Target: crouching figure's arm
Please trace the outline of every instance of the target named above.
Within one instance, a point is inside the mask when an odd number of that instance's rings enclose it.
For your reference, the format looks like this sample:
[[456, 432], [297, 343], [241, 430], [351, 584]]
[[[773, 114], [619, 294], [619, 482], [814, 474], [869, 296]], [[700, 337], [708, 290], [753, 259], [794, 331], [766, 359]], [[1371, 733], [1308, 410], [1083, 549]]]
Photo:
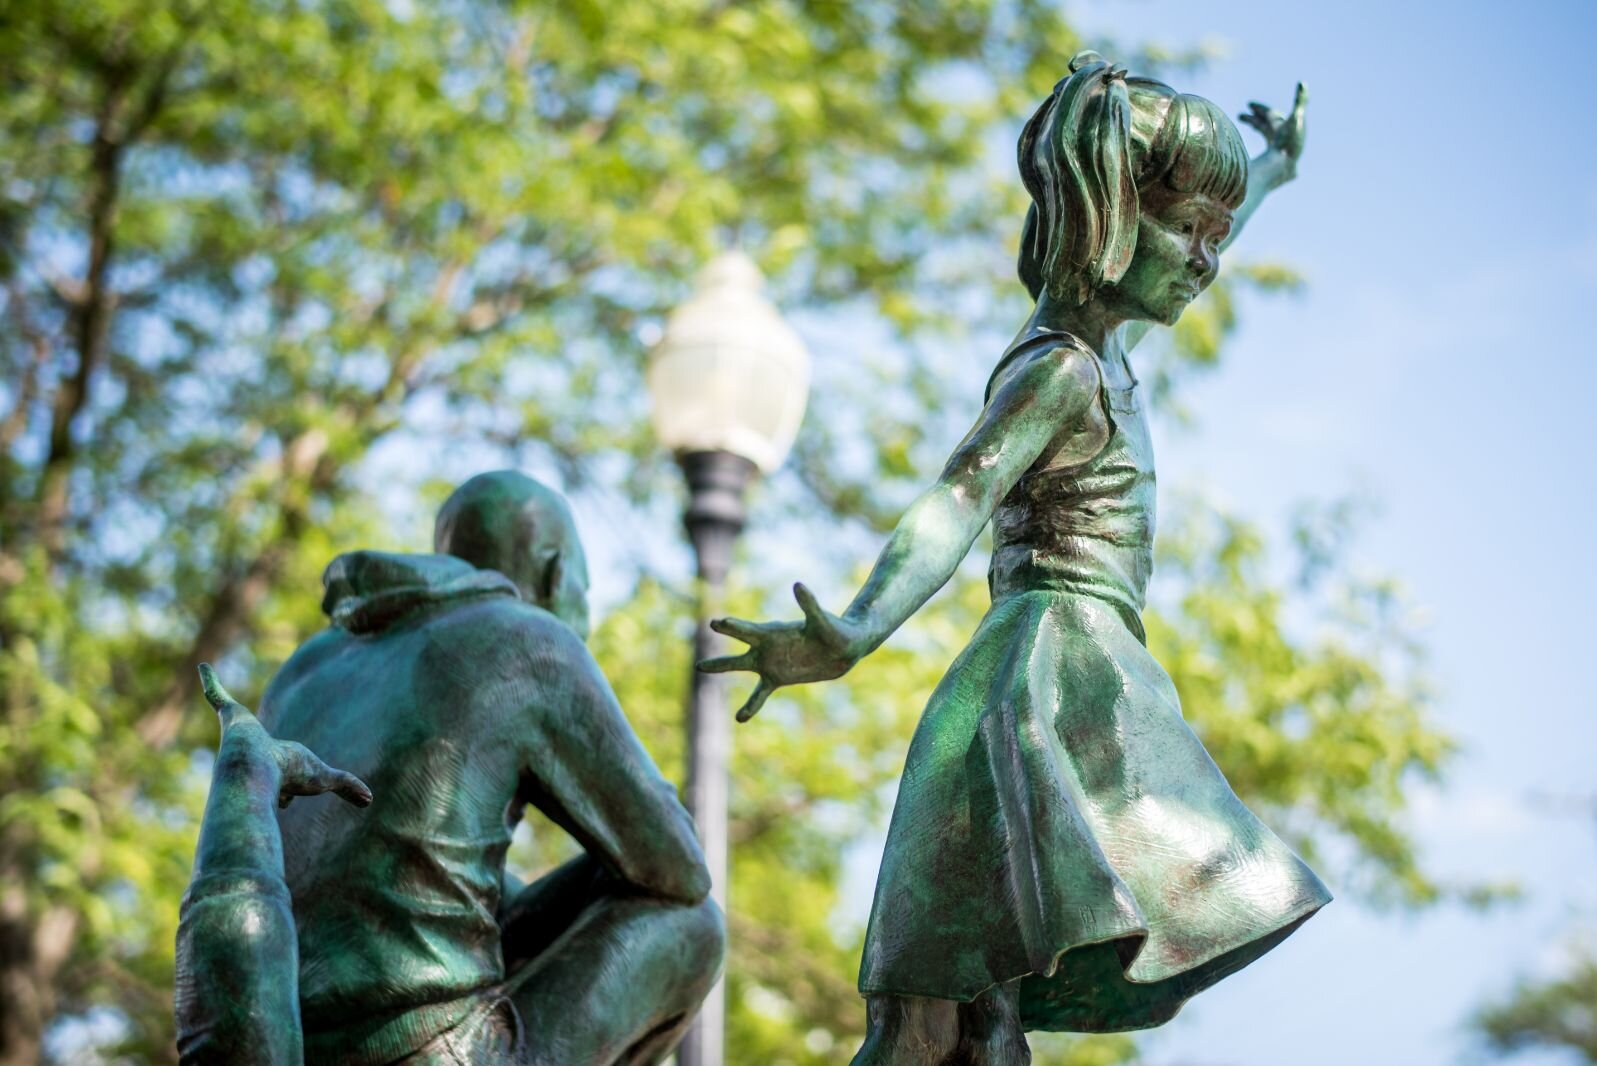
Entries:
[[679, 903], [696, 904], [710, 893], [710, 879], [690, 816], [637, 737], [601, 669], [580, 639], [562, 627], [548, 653], [559, 668], [545, 668], [530, 723], [523, 787], [527, 800], [571, 834], [591, 857], [633, 893]]

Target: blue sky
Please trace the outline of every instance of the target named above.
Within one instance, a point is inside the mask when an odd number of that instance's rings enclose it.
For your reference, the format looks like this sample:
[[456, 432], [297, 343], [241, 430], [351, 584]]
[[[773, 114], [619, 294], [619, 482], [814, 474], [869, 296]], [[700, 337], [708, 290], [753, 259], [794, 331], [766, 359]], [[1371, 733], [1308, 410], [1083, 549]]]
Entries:
[[[1461, 1021], [1478, 1002], [1506, 990], [1515, 975], [1555, 970], [1571, 936], [1597, 923], [1597, 823], [1539, 798], [1597, 793], [1597, 682], [1592, 673], [1597, 567], [1593, 560], [1597, 371], [1590, 334], [1597, 302], [1597, 164], [1589, 76], [1597, 32], [1597, 4], [1187, 2], [1133, 0], [1073, 7], [1080, 25], [1124, 41], [1224, 42], [1224, 58], [1180, 85], [1239, 111], [1250, 98], [1286, 105], [1299, 78], [1310, 87], [1310, 135], [1299, 181], [1269, 203], [1238, 242], [1239, 254], [1292, 261], [1310, 281], [1301, 298], [1251, 301], [1222, 369], [1184, 392], [1200, 423], [1188, 432], [1166, 426], [1157, 441], [1165, 492], [1198, 486], [1246, 514], [1271, 520], [1304, 496], [1364, 491], [1381, 505], [1356, 547], [1359, 566], [1400, 577], [1420, 612], [1439, 694], [1436, 717], [1465, 744], [1445, 792], [1417, 795], [1414, 821], [1432, 869], [1459, 877], [1514, 878], [1528, 891], [1525, 903], [1481, 915], [1446, 907], [1419, 916], [1378, 915], [1344, 897], [1273, 956], [1205, 995], [1148, 1044], [1152, 1063], [1189, 1066], [1432, 1066], [1471, 1061]], [[1527, 1065], [1566, 1062], [1556, 1055], [1524, 1055]]]

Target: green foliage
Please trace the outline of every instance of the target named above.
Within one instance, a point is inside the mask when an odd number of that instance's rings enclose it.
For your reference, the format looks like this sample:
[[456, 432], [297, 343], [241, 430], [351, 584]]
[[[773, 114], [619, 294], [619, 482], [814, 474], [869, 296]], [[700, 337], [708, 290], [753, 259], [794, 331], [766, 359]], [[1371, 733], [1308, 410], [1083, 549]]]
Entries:
[[[1416, 778], [1435, 779], [1453, 746], [1427, 719], [1429, 696], [1421, 671], [1421, 651], [1409, 630], [1399, 590], [1391, 581], [1361, 582], [1342, 577], [1333, 549], [1300, 527], [1298, 581], [1273, 580], [1260, 532], [1246, 522], [1193, 505], [1162, 538], [1160, 564], [1165, 579], [1175, 578], [1180, 593], [1162, 609], [1147, 613], [1149, 646], [1177, 683], [1184, 711], [1239, 795], [1267, 817], [1317, 866], [1340, 858], [1339, 885], [1362, 889], [1366, 897], [1409, 903], [1432, 902], [1441, 891], [1420, 869], [1413, 845], [1395, 817], [1404, 807], [1404, 786]], [[1340, 579], [1323, 589], [1327, 570]]]
[[1575, 960], [1563, 975], [1543, 982], [1524, 981], [1501, 1003], [1487, 1007], [1476, 1017], [1475, 1026], [1493, 1050], [1506, 1054], [1535, 1049], [1562, 1050], [1575, 1053], [1582, 1062], [1597, 1063], [1597, 958], [1588, 954]]
[[[204, 776], [190, 770], [188, 753], [174, 748], [153, 753], [138, 735], [102, 713], [92, 697], [116, 684], [118, 672], [137, 668], [136, 643], [127, 634], [84, 626], [80, 618], [97, 597], [79, 581], [52, 586], [42, 550], [34, 549], [19, 560], [23, 572], [0, 593], [0, 630], [7, 638], [0, 655], [0, 692], [7, 714], [0, 722], [0, 854], [9, 869], [0, 884], [0, 917], [27, 931], [29, 945], [40, 964], [57, 968], [65, 1003], [118, 1002], [139, 1020], [154, 1019], [134, 1032], [133, 1049], [149, 1050], [166, 1042], [164, 1019], [170, 1011], [171, 957], [177, 923], [176, 898], [188, 880], [195, 827], [203, 801]], [[14, 873], [24, 856], [28, 864], [26, 881]], [[29, 1005], [21, 996], [11, 1001], [14, 1009]]]
[[[1471, 1021], [1475, 1032], [1491, 1050], [1507, 1055], [1530, 1050], [1570, 1051], [1582, 1061], [1597, 1064], [1597, 943], [1592, 940], [1591, 930], [1576, 927], [1564, 932], [1568, 955], [1558, 973], [1538, 979], [1521, 978], [1505, 997], [1480, 1009]], [[1578, 805], [1584, 813], [1597, 809], [1591, 796], [1581, 798]]]
[[[6, 682], [0, 882], [8, 886], [0, 945], [0, 1062], [25, 1061], [50, 1018], [106, 1002], [124, 1007], [146, 1054], [165, 1057], [176, 861], [195, 807], [185, 753], [214, 740], [193, 688], [194, 663], [225, 658], [245, 698], [316, 624], [316, 572], [336, 550], [398, 539], [374, 525], [369, 464], [384, 449], [486, 445], [510, 461], [555, 460], [574, 486], [598, 480], [645, 498], [660, 492], [662, 473], [642, 415], [639, 329], [682, 295], [685, 274], [720, 240], [736, 235], [776, 273], [789, 303], [829, 305], [846, 296], [909, 328], [970, 277], [928, 276], [920, 263], [935, 242], [990, 236], [976, 169], [990, 127], [1046, 81], [1075, 38], [1054, 11], [1038, 2], [900, 5], [550, 4], [92, 0], [11, 5], [0, 23], [0, 411], [0, 669]], [[950, 93], [937, 73], [960, 63], [989, 81]]]
[[[1053, 4], [1035, 0], [918, 3], [516, 2], [22, 0], [0, 17], [0, 792], [0, 1066], [32, 1062], [47, 1028], [99, 1005], [121, 1011], [133, 1059], [169, 1062], [172, 931], [214, 726], [195, 690], [194, 664], [217, 660], [247, 703], [291, 649], [319, 625], [317, 573], [333, 554], [356, 546], [418, 547], [413, 528], [385, 528], [383, 512], [413, 514], [461, 459], [559, 469], [570, 487], [659, 509], [676, 488], [643, 419], [641, 337], [684, 292], [686, 274], [721, 240], [737, 239], [762, 261], [786, 305], [858, 316], [903, 339], [1005, 311], [1021, 211], [1017, 182], [988, 170], [989, 148], [1051, 84], [1080, 41]], [[965, 580], [846, 682], [777, 702], [737, 740], [731, 1039], [734, 1062], [835, 1062], [857, 1035], [862, 1013], [852, 991], [860, 931], [841, 924], [844, 856], [880, 830], [915, 714], [983, 607], [981, 581]], [[1160, 639], [1194, 705], [1240, 708], [1204, 724], [1218, 756], [1251, 797], [1304, 824], [1303, 840], [1349, 840], [1373, 882], [1424, 899], [1405, 837], [1386, 826], [1407, 770], [1433, 771], [1446, 747], [1422, 723], [1400, 673], [1363, 643], [1332, 651], [1293, 642], [1256, 567], [1211, 560], [1201, 543], [1184, 556], [1195, 597], [1164, 622]], [[881, 526], [936, 460], [937, 415], [964, 387], [940, 365], [881, 352], [845, 353], [847, 378], [799, 440], [793, 528], [815, 540], [841, 522]], [[652, 581], [595, 634], [599, 656], [667, 774], [680, 769], [679, 709], [686, 685], [686, 600]], [[1039, 1042], [1038, 1061], [1079, 1066], [1125, 1061], [1132, 1045], [1117, 1040]], [[1235, 313], [1215, 295], [1213, 323], [1177, 340], [1172, 366], [1214, 361]], [[1338, 795], [1332, 771], [1359, 774], [1362, 795]]]

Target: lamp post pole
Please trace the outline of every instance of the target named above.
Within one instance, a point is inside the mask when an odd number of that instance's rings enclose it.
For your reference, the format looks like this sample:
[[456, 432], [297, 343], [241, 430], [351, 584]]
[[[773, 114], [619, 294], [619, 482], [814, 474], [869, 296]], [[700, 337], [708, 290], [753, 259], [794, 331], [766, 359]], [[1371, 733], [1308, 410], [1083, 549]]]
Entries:
[[[684, 521], [696, 558], [698, 596], [694, 654], [700, 660], [721, 652], [721, 640], [707, 625], [719, 613], [735, 542], [745, 522], [744, 493], [757, 473], [777, 470], [791, 446], [802, 419], [808, 393], [809, 356], [801, 340], [763, 293], [763, 280], [755, 263], [739, 251], [718, 254], [701, 272], [694, 294], [671, 314], [652, 353], [647, 377], [655, 426], [661, 442], [677, 456], [690, 490]], [[733, 721], [727, 698], [726, 677], [693, 672], [688, 713], [686, 801], [696, 823], [716, 902], [728, 912], [728, 793]], [[679, 1066], [724, 1066], [724, 984], [718, 981], [678, 1049]]]
[[[689, 502], [683, 519], [695, 553], [698, 581], [694, 661], [720, 654], [724, 641], [708, 627], [709, 618], [719, 615], [734, 544], [745, 523], [744, 492], [757, 471], [753, 462], [724, 450], [683, 453], [679, 460], [689, 487]], [[727, 709], [726, 675], [693, 672], [688, 718], [687, 802], [696, 823], [717, 902], [725, 911], [728, 862], [728, 774], [732, 721]], [[718, 981], [703, 1003], [697, 1019], [689, 1029], [679, 1049], [680, 1066], [721, 1066], [725, 1023], [724, 981]]]

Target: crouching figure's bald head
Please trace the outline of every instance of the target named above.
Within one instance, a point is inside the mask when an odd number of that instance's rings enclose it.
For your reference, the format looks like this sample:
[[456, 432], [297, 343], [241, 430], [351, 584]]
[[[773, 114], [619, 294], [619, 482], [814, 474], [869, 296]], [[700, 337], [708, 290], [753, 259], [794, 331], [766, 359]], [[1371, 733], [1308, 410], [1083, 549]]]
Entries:
[[525, 601], [550, 611], [586, 638], [589, 626], [587, 565], [569, 505], [559, 493], [518, 472], [505, 470], [476, 475], [456, 489], [441, 507], [435, 523], [434, 551], [458, 557], [481, 569], [493, 569], [513, 580]]

